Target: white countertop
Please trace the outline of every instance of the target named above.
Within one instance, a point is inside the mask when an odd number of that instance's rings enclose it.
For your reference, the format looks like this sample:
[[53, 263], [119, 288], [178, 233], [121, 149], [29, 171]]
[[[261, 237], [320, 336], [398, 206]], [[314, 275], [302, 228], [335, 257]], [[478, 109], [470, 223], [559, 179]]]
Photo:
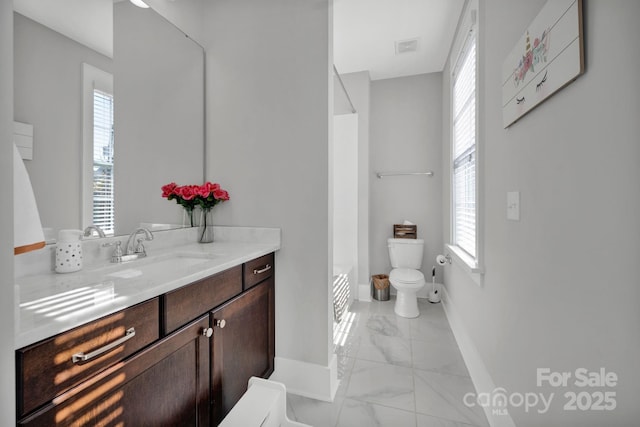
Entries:
[[279, 249], [279, 241], [262, 243], [224, 241], [205, 244], [194, 243], [147, 252], [149, 257], [121, 264], [105, 263], [73, 273], [57, 274], [52, 272], [16, 278], [15, 288], [16, 302], [16, 325], [15, 348], [18, 349], [139, 303]]

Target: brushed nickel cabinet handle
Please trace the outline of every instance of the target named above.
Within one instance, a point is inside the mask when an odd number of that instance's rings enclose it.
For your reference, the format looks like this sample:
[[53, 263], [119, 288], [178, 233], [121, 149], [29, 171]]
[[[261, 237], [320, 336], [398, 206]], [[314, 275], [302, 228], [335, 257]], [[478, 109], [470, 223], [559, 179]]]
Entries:
[[218, 319], [214, 321], [214, 326], [223, 329], [226, 325], [226, 321], [223, 319]]
[[202, 335], [208, 338], [210, 338], [213, 334], [213, 329], [211, 328], [203, 328], [202, 333]]
[[254, 275], [263, 273], [270, 270], [272, 268], [270, 264], [266, 264], [265, 266], [259, 269], [254, 269], [253, 272]]
[[82, 364], [87, 362], [110, 351], [123, 344], [127, 341], [131, 339], [135, 336], [135, 328], [131, 328], [127, 329], [124, 336], [108, 344], [89, 353], [79, 352], [72, 355], [72, 362], [75, 364]]

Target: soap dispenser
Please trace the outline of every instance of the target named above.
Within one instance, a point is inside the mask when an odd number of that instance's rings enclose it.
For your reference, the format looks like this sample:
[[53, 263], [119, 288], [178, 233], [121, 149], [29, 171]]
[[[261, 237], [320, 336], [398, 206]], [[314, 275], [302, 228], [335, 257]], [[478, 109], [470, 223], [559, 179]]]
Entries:
[[83, 259], [81, 242], [82, 232], [81, 230], [70, 229], [68, 230], [60, 230], [58, 234], [58, 239], [56, 243], [56, 264], [55, 271], [58, 273], [68, 273], [81, 270], [83, 266]]

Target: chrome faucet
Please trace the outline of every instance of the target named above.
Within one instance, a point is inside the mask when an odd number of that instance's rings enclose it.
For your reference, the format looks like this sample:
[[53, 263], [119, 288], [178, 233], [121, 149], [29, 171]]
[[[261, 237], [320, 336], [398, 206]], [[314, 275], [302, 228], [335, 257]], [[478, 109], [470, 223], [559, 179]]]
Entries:
[[99, 226], [91, 225], [84, 229], [83, 236], [86, 237], [92, 236], [94, 230], [97, 234], [98, 234], [98, 236], [102, 238], [106, 237], [106, 236], [104, 232]]
[[[148, 241], [153, 240], [153, 235], [149, 229], [143, 228], [138, 228], [131, 233], [128, 239], [125, 249], [125, 255], [137, 255], [138, 258], [146, 256], [146, 252], [143, 244], [143, 240]], [[133, 242], [137, 235], [143, 233], [144, 234], [144, 239], [142, 238], [137, 239], [137, 242], [134, 248]]]
[[[125, 247], [122, 250], [122, 242], [119, 240], [102, 244], [102, 247], [115, 246], [111, 259], [111, 263], [120, 263], [127, 262], [146, 257], [146, 251], [142, 242], [145, 241], [149, 241], [153, 240], [153, 236], [152, 232], [145, 228], [139, 228], [130, 234]], [[138, 234], [144, 234], [144, 238], [135, 239]], [[136, 243], [134, 247], [134, 240], [136, 240]]]

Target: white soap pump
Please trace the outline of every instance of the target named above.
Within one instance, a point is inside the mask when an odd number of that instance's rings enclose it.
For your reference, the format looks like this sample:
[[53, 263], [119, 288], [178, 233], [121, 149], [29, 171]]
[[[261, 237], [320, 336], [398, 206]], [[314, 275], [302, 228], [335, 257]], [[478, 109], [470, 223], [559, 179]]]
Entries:
[[56, 243], [56, 261], [55, 271], [58, 273], [69, 273], [81, 270], [83, 266], [83, 259], [81, 242], [82, 232], [81, 230], [69, 229], [67, 230], [60, 230], [58, 234], [58, 239]]

